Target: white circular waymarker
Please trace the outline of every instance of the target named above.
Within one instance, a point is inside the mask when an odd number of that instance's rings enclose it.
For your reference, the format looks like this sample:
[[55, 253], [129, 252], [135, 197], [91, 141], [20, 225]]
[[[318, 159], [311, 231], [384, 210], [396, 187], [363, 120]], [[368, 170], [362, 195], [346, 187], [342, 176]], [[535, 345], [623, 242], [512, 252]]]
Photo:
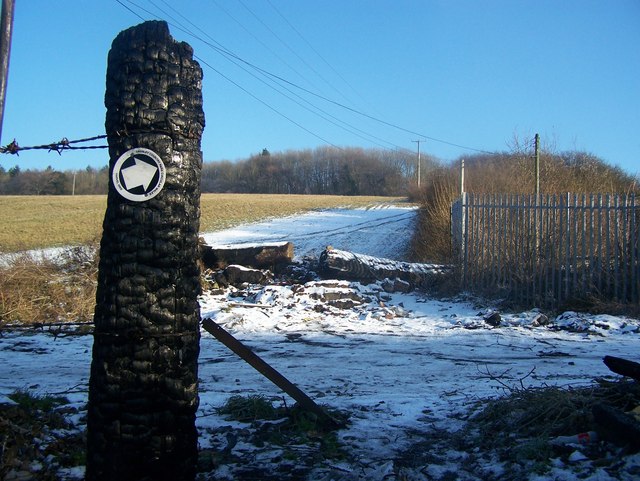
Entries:
[[146, 201], [156, 196], [163, 188], [166, 178], [166, 170], [164, 164], [161, 159], [156, 153], [149, 149], [143, 148], [134, 148], [124, 153], [119, 157], [114, 166], [112, 176], [112, 181], [114, 186], [121, 196], [129, 200], [137, 202], [141, 202]]

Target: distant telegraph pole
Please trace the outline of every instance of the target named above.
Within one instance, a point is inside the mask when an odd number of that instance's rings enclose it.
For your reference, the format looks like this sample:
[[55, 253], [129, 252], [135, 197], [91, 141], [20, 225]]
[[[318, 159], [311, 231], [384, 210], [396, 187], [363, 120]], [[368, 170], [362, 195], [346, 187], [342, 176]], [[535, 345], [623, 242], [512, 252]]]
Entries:
[[6, 91], [8, 78], [9, 61], [11, 45], [13, 22], [15, 0], [2, 0], [2, 8], [0, 22], [0, 141], [2, 134], [2, 129], [5, 106]]
[[540, 193], [540, 168], [539, 145], [539, 135], [537, 132], [534, 139], [535, 143], [535, 193], [537, 197]]
[[421, 183], [421, 164], [420, 147], [420, 143], [425, 141], [423, 140], [413, 140], [412, 142], [418, 143], [417, 144], [417, 186], [420, 187]]

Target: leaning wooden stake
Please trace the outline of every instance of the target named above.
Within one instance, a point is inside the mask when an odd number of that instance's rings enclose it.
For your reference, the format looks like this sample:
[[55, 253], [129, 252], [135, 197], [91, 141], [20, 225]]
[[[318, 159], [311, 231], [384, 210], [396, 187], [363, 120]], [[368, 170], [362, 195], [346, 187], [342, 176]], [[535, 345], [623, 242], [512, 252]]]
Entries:
[[205, 330], [211, 334], [259, 372], [294, 399], [304, 409], [315, 414], [322, 423], [329, 428], [339, 428], [344, 425], [328, 414], [300, 389], [233, 336], [223, 328], [212, 320], [206, 317], [202, 323]]

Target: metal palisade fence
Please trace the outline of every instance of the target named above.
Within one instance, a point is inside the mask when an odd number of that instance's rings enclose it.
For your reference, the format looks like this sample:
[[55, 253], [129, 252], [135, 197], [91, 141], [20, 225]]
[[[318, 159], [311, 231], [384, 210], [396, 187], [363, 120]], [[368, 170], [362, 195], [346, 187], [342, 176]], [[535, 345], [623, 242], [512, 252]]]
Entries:
[[454, 254], [459, 258], [462, 287], [471, 291], [489, 293], [512, 300], [520, 304], [544, 307], [555, 307], [567, 302], [600, 300], [624, 303], [638, 303], [640, 299], [640, 201], [635, 195], [601, 194], [525, 195], [501, 194], [465, 194], [452, 205], [452, 233]]

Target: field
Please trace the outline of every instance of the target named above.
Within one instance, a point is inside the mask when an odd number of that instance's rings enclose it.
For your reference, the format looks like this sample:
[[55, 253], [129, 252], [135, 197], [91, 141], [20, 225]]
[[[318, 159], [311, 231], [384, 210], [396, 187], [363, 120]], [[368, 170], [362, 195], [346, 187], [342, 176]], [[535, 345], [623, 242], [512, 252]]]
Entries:
[[[0, 252], [14, 252], [31, 249], [92, 243], [100, 238], [107, 196], [0, 196], [0, 225], [4, 226], [0, 233]], [[378, 203], [403, 202], [404, 198], [287, 195], [241, 194], [203, 194], [201, 198], [201, 231], [205, 232], [218, 230], [241, 224], [271, 217], [281, 217], [316, 209], [340, 207], [362, 207]]]

